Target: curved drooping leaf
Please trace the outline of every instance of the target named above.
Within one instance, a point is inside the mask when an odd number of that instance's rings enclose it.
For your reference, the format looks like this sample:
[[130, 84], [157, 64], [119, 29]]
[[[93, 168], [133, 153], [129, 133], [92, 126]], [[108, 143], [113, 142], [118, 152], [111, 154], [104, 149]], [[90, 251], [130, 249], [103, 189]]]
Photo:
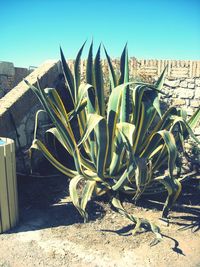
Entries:
[[163, 218], [167, 218], [168, 216], [169, 210], [172, 206], [180, 194], [181, 190], [181, 183], [177, 180], [179, 179], [173, 179], [169, 176], [160, 176], [154, 179], [157, 181], [158, 181], [164, 185], [168, 192], [168, 196], [164, 205], [163, 210], [162, 216]]
[[151, 244], [153, 245], [156, 243], [160, 242], [162, 239], [162, 234], [161, 236], [159, 227], [152, 223], [147, 220], [136, 217], [130, 214], [125, 210], [120, 201], [118, 195], [116, 195], [116, 196], [112, 198], [112, 205], [116, 208], [118, 212], [127, 218], [135, 224], [134, 233], [136, 233], [141, 230], [139, 229], [142, 228], [147, 228], [151, 230], [155, 235], [156, 237]]
[[[66, 144], [63, 140], [58, 130], [56, 130], [58, 129], [54, 127], [49, 129], [48, 129], [45, 134], [52, 134], [66, 150], [72, 157], [73, 155], [73, 151], [70, 150], [70, 147], [66, 146]], [[79, 160], [81, 164], [84, 168], [88, 168], [92, 171], [95, 171], [95, 167], [93, 163], [94, 162], [92, 162], [88, 159], [83, 156], [80, 150], [79, 156]]]
[[35, 125], [34, 130], [33, 139], [37, 139], [37, 133], [38, 125], [39, 115], [42, 113], [46, 113], [46, 111], [40, 109], [40, 110], [37, 111], [35, 115]]
[[178, 124], [183, 126], [182, 132], [182, 136], [185, 132], [186, 133], [188, 137], [189, 136], [194, 139], [194, 141], [200, 145], [200, 140], [196, 137], [191, 128], [189, 124], [189, 123], [186, 122], [183, 118], [178, 116], [174, 116], [172, 124], [170, 128], [171, 133], [176, 126]]
[[128, 154], [128, 161], [127, 168], [126, 168], [121, 176], [112, 188], [114, 191], [118, 191], [128, 183], [131, 179], [134, 176], [136, 168], [136, 160], [132, 150], [132, 144], [131, 146], [132, 141], [132, 137], [131, 133], [133, 133], [134, 129], [134, 125], [132, 125], [128, 123], [119, 123], [117, 126], [122, 140], [126, 150], [127, 150]]
[[66, 167], [57, 160], [50, 152], [40, 140], [34, 139], [32, 145], [30, 149], [35, 149], [41, 151], [46, 158], [50, 161], [52, 165], [58, 169], [58, 170], [69, 177], [73, 177], [78, 174], [77, 171], [70, 169]]
[[121, 135], [120, 131], [121, 132], [127, 137], [129, 141], [131, 146], [133, 145], [133, 134], [135, 127], [134, 125], [129, 123], [123, 122], [117, 124], [117, 128], [115, 142], [114, 149], [109, 171], [110, 171], [110, 175], [116, 175], [116, 172], [117, 174], [119, 170], [121, 165], [123, 154], [124, 145], [122, 139]]
[[103, 178], [104, 176], [106, 166], [105, 166], [107, 158], [108, 146], [108, 133], [107, 124], [105, 118], [97, 114], [89, 114], [88, 116], [88, 120], [84, 135], [83, 136], [78, 145], [79, 146], [86, 141], [86, 140], [93, 131], [95, 134], [96, 146], [97, 151], [96, 152], [96, 163], [97, 173], [98, 177]]
[[87, 95], [88, 90], [91, 88], [93, 88], [93, 86], [89, 84], [84, 84], [82, 83], [79, 87], [78, 94], [77, 103], [75, 107], [76, 112], [80, 107], [84, 99]]
[[155, 156], [155, 152], [154, 152], [158, 147], [158, 143], [159, 145], [162, 140], [164, 142], [159, 151], [161, 151], [156, 159], [153, 163], [153, 171], [155, 171], [157, 169], [161, 162], [163, 153], [165, 153], [166, 150], [168, 154], [168, 168], [170, 177], [173, 177], [173, 171], [177, 154], [177, 150], [175, 140], [173, 134], [170, 132], [165, 130], [161, 130], [154, 134], [150, 139], [146, 147], [140, 157], [148, 158], [150, 159], [154, 157]]
[[[113, 140], [114, 141], [114, 137], [116, 129], [116, 124], [119, 117], [120, 111], [120, 107], [122, 96], [122, 92], [127, 89], [127, 86], [132, 84], [135, 82], [130, 82], [117, 86], [114, 90], [113, 89], [109, 98], [107, 112], [107, 117], [109, 136], [109, 140]], [[114, 151], [114, 142], [110, 142], [109, 141], [108, 157], [107, 166], [110, 165], [111, 160], [113, 151]]]
[[87, 141], [86, 140], [89, 136], [89, 135], [95, 128], [101, 120], [105, 120], [103, 119], [105, 118], [97, 114], [88, 114], [88, 118], [87, 125], [85, 129], [84, 135], [83, 136], [79, 142], [78, 145], [79, 147], [83, 142]]
[[85, 221], [88, 221], [88, 215], [86, 211], [85, 212], [86, 206], [88, 202], [91, 198], [94, 190], [95, 188], [96, 182], [94, 181], [87, 181], [84, 187], [81, 199], [80, 209], [84, 211], [84, 217]]
[[69, 187], [69, 193], [71, 198], [74, 205], [77, 209], [82, 217], [85, 219], [87, 218], [87, 216], [84, 210], [81, 208], [80, 199], [77, 188], [78, 184], [81, 180], [84, 180], [84, 176], [80, 175], [76, 175], [75, 177], [74, 175], [74, 178], [70, 180]]

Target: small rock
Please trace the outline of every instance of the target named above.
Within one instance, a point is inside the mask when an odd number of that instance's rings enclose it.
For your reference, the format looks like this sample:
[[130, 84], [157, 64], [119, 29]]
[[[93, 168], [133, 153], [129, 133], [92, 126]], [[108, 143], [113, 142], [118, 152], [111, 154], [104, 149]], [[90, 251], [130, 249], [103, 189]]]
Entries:
[[188, 98], [191, 99], [194, 97], [194, 90], [188, 89], [186, 89], [182, 87], [178, 87], [175, 91], [176, 95], [181, 98], [186, 99]]
[[196, 78], [195, 80], [195, 84], [198, 86], [200, 86], [200, 78]]
[[195, 98], [200, 99], [200, 87], [196, 87], [195, 90]]
[[189, 84], [185, 81], [183, 81], [180, 83], [180, 87], [187, 88], [187, 84]]
[[194, 83], [188, 83], [188, 88], [193, 89], [194, 89], [195, 86]]
[[170, 87], [175, 87], [179, 86], [180, 82], [180, 80], [168, 80], [166, 79], [164, 84]]
[[198, 127], [194, 129], [195, 136], [196, 135], [200, 135], [200, 127]]
[[187, 102], [183, 99], [180, 99], [176, 98], [178, 99], [173, 99], [173, 104], [176, 105], [185, 105], [186, 103]]
[[200, 105], [200, 100], [191, 100], [190, 103], [191, 106], [194, 107], [198, 108]]

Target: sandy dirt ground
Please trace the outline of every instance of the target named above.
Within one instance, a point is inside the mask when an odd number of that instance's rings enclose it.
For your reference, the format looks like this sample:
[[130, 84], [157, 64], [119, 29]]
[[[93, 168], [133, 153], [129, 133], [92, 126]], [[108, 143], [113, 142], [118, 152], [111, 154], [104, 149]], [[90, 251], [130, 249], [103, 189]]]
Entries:
[[200, 191], [193, 188], [184, 192], [182, 197], [171, 213], [171, 219], [172, 223], [168, 226], [164, 225], [159, 218], [161, 215], [162, 203], [162, 199], [144, 199], [139, 203], [137, 207], [128, 201], [125, 201], [125, 205], [128, 210], [139, 217], [145, 217], [157, 223], [161, 228], [163, 235], [163, 241], [152, 247], [148, 246], [154, 238], [153, 233], [147, 232], [134, 236], [130, 233], [134, 226], [125, 218], [111, 209], [109, 203], [104, 199], [99, 199], [89, 202], [88, 209], [90, 216], [90, 221], [85, 225], [78, 213], [71, 203], [68, 195], [67, 184], [67, 180], [63, 177], [59, 177], [47, 179], [25, 178], [19, 177], [19, 188], [20, 222], [16, 228], [5, 234], [0, 234], [0, 267], [31, 267], [35, 266], [54, 267], [70, 266], [75, 267], [129, 267], [136, 266], [155, 267], [182, 266], [195, 267], [200, 266], [200, 196]]

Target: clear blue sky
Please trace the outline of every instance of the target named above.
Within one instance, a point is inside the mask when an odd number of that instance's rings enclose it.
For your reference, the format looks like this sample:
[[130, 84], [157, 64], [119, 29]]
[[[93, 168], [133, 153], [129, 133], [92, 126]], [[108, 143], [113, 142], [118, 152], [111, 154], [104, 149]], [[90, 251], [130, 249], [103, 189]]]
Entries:
[[52, 58], [59, 58], [59, 45], [61, 45], [67, 58], [74, 58], [79, 48], [87, 38], [86, 52], [92, 37], [96, 46], [102, 41], [112, 57], [119, 57], [124, 45], [128, 40], [129, 55], [139, 58], [176, 59], [183, 59], [200, 60], [200, 0], [0, 0], [0, 61], [10, 61], [14, 62], [15, 66], [22, 66], [27, 67], [31, 65], [37, 66], [47, 59]]

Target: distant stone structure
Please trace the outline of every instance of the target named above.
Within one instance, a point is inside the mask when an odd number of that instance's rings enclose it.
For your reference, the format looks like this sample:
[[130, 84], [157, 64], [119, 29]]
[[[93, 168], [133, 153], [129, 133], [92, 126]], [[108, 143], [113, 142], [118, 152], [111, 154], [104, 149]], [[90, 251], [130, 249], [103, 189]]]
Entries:
[[0, 98], [1, 98], [7, 93], [15, 86], [25, 77], [29, 74], [30, 74], [31, 70], [29, 70], [26, 68], [15, 67], [13, 63], [12, 62], [8, 62], [0, 61]]

